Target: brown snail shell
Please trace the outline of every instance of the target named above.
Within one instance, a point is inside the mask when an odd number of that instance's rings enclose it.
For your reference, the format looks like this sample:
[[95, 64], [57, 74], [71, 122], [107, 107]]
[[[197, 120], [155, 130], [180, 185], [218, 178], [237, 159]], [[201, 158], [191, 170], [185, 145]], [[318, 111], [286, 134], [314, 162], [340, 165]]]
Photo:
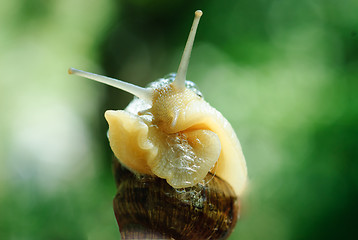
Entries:
[[210, 172], [205, 178], [205, 184], [198, 184], [192, 187], [178, 190], [173, 188], [163, 179], [147, 175], [145, 176], [139, 176], [131, 172], [125, 168], [116, 160], [114, 163], [114, 174], [117, 187], [117, 192], [113, 202], [114, 211], [121, 234], [122, 239], [195, 239], [199, 240], [204, 239], [225, 239], [229, 237], [236, 223], [239, 213], [239, 199], [230, 185], [219, 177], [213, 176]]

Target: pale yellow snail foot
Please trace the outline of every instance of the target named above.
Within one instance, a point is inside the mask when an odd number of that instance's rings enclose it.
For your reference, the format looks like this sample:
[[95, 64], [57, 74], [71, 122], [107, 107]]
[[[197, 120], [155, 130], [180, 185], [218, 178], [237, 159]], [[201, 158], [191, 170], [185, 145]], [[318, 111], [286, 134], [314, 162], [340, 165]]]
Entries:
[[155, 126], [148, 125], [144, 120], [136, 115], [120, 110], [116, 111], [110, 110], [104, 113], [109, 125], [109, 137], [112, 150], [121, 163], [129, 169], [135, 169], [135, 172], [146, 174], [155, 175], [166, 180], [173, 188], [184, 188], [193, 186], [202, 181], [207, 174], [214, 165], [219, 157], [221, 150], [220, 140], [214, 132], [207, 130], [197, 130], [168, 134], [164, 133]]
[[148, 132], [149, 134], [148, 126], [137, 116], [122, 110], [109, 110], [105, 112], [105, 117], [109, 125], [108, 136], [111, 148], [115, 155], [120, 161], [125, 166], [129, 169], [135, 169], [136, 173], [148, 174], [152, 174], [150, 167], [147, 165], [147, 161], [151, 160], [156, 158], [158, 151], [157, 147], [154, 146], [149, 139]]

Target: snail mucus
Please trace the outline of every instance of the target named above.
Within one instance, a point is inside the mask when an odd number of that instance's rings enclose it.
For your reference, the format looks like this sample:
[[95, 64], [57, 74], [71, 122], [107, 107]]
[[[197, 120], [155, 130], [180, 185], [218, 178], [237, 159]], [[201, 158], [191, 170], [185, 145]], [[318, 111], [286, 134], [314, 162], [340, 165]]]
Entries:
[[245, 159], [238, 139], [229, 122], [214, 108], [207, 103], [193, 82], [186, 80], [187, 69], [197, 28], [202, 11], [196, 10], [195, 16], [177, 73], [153, 82], [146, 89], [119, 80], [71, 68], [68, 73], [95, 80], [131, 93], [135, 96], [132, 102], [123, 110], [107, 110], [104, 115], [109, 125], [108, 136], [111, 148], [117, 160], [114, 163], [114, 173], [117, 186], [117, 193], [114, 199], [114, 210], [121, 234], [123, 239], [224, 239], [228, 237], [235, 225], [239, 212], [239, 198], [244, 190], [247, 182], [247, 171]]

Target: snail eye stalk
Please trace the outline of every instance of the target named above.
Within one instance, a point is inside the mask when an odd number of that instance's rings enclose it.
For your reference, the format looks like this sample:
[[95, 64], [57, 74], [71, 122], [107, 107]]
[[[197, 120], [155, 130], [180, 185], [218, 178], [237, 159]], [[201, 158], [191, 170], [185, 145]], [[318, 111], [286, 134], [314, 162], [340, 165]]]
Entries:
[[203, 13], [200, 9], [195, 12], [195, 15], [191, 30], [188, 37], [187, 41], [182, 57], [178, 70], [176, 77], [173, 83], [173, 85], [179, 89], [185, 89], [185, 84], [187, 71], [190, 58], [193, 45], [195, 37], [199, 22], [200, 18], [201, 17]]

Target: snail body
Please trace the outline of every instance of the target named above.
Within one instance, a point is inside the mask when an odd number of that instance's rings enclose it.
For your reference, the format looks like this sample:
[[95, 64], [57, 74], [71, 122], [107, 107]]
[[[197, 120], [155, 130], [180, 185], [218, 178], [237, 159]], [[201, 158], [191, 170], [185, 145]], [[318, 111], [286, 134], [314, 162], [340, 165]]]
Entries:
[[178, 72], [173, 82], [154, 88], [142, 88], [129, 83], [71, 68], [68, 73], [86, 77], [119, 88], [133, 94], [138, 98], [124, 110], [109, 110], [104, 114], [109, 126], [109, 139], [112, 150], [119, 161], [131, 171], [138, 174], [154, 175], [165, 180], [174, 188], [182, 188], [191, 187], [201, 182], [209, 172], [213, 173], [228, 182], [233, 188], [237, 195], [241, 194], [246, 185], [247, 171], [245, 159], [238, 139], [231, 125], [221, 114], [194, 91], [186, 87], [186, 75], [192, 47], [200, 17], [202, 13], [199, 9], [195, 14], [193, 25], [186, 44]]

